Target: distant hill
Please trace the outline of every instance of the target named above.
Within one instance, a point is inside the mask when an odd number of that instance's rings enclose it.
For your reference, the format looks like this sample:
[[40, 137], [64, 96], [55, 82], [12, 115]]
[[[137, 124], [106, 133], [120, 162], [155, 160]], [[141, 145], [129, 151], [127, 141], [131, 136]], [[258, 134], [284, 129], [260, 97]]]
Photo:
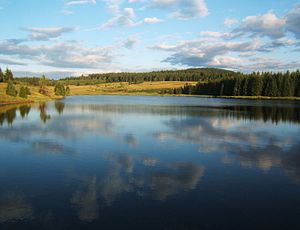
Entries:
[[230, 77], [235, 76], [235, 72], [227, 70], [214, 68], [190, 68], [192, 69], [178, 70], [169, 70], [146, 72], [132, 72], [110, 73], [100, 73], [90, 74], [86, 76], [72, 77], [61, 79], [63, 81], [68, 81], [69, 85], [79, 81], [81, 83], [96, 82], [94, 83], [101, 82], [119, 82], [140, 83], [146, 81], [205, 81], [210, 80]]

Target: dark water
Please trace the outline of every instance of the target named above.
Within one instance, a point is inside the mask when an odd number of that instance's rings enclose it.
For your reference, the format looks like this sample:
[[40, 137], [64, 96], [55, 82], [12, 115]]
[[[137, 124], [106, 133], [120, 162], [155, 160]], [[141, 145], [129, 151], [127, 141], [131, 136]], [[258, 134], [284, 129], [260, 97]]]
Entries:
[[97, 97], [71, 97], [59, 102], [27, 106], [0, 108], [0, 199], [0, 229], [172, 229], [300, 229], [300, 102], [228, 100], [187, 97], [119, 97], [99, 96]]

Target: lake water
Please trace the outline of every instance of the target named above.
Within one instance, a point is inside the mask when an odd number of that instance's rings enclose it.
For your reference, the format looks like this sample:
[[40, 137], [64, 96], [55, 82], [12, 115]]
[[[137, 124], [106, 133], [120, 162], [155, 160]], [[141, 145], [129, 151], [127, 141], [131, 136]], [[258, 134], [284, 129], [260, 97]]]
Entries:
[[82, 96], [69, 97], [62, 101], [36, 105], [2, 108], [0, 116], [0, 229], [142, 229], [190, 229], [300, 229], [300, 103], [291, 101], [259, 101], [214, 99], [194, 97]]

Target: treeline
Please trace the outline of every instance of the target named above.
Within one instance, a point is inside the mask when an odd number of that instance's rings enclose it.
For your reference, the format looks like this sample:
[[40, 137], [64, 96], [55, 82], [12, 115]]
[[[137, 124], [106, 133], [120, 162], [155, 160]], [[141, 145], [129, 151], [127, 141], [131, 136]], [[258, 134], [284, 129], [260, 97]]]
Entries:
[[255, 96], [278, 97], [300, 97], [300, 74], [299, 70], [295, 71], [296, 72], [274, 73], [267, 72], [261, 73], [243, 74], [239, 73], [233, 77], [229, 77], [222, 79], [215, 80], [211, 80], [205, 83], [200, 82], [195, 86], [187, 85], [180, 89], [174, 89], [174, 93], [201, 95], [224, 96]]
[[76, 77], [69, 77], [60, 80], [69, 84], [73, 84], [80, 85], [87, 84], [108, 83], [119, 82], [138, 83], [156, 81], [206, 81], [210, 79], [215, 79], [224, 78], [235, 75], [235, 72], [221, 69], [209, 68], [197, 68], [193, 69], [182, 70], [166, 71], [158, 71], [139, 73], [115, 73], [91, 74], [86, 76]]
[[0, 67], [0, 83], [3, 82], [10, 82], [8, 81], [13, 80], [13, 74], [11, 70], [7, 68], [5, 72], [4, 73]]

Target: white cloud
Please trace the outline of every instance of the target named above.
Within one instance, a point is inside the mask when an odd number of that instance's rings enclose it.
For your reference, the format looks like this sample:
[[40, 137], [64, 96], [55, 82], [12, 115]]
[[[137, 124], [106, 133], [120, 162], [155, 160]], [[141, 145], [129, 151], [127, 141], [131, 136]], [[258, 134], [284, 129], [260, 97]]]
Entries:
[[232, 32], [236, 33], [238, 35], [242, 35], [259, 36], [263, 37], [266, 36], [272, 38], [280, 38], [284, 36], [285, 34], [285, 27], [286, 20], [283, 18], [277, 17], [274, 13], [270, 12], [266, 13], [267, 14], [256, 16], [249, 16], [244, 19], [239, 27]]
[[122, 27], [127, 27], [138, 26], [144, 24], [154, 24], [158, 23], [163, 22], [163, 20], [155, 17], [148, 18], [144, 18], [144, 19], [140, 21], [136, 21], [136, 17], [135, 12], [133, 8], [124, 8], [122, 13], [117, 13], [114, 17], [102, 25], [101, 28], [105, 28]]
[[87, 4], [95, 4], [97, 3], [96, 0], [72, 0], [74, 1], [69, 1], [65, 3], [65, 6], [82, 5]]
[[240, 36], [263, 37], [267, 37], [271, 39], [277, 39], [282, 38], [287, 36], [287, 33], [291, 33], [298, 39], [300, 39], [300, 5], [296, 5], [282, 17], [276, 16], [273, 12], [269, 12], [263, 15], [251, 16], [246, 17], [238, 27], [231, 32], [237, 37]]
[[107, 8], [109, 12], [116, 14], [120, 12], [120, 7], [123, 1], [124, 0], [102, 0], [106, 5]]
[[37, 72], [29, 71], [14, 71], [13, 69], [13, 72], [14, 76], [19, 77], [26, 77], [30, 76], [35, 77], [39, 77], [43, 75], [44, 75], [51, 78], [57, 79], [63, 77], [77, 76], [81, 76], [82, 74], [82, 72], [64, 71], [65, 70], [57, 71], [35, 71]]
[[[168, 52], [171, 54], [162, 61], [169, 63], [172, 65], [181, 65], [193, 67], [212, 67], [227, 68], [241, 70], [271, 70], [275, 70], [296, 69], [299, 65], [300, 61], [285, 62], [269, 58], [259, 59], [259, 53], [269, 53], [278, 48], [279, 47], [288, 46], [292, 46], [296, 44], [293, 40], [286, 38], [281, 38], [270, 42], [266, 42], [259, 39], [254, 39], [243, 41], [221, 41], [217, 39], [197, 39], [188, 41], [184, 41], [174, 45], [161, 44], [150, 47], [150, 48]], [[210, 32], [203, 32], [203, 34], [207, 34], [219, 38], [221, 34]]]
[[75, 31], [75, 29], [74, 28], [66, 27], [32, 27], [30, 28], [24, 28], [23, 30], [27, 31], [31, 33], [29, 36], [31, 40], [47, 41], [48, 40], [52, 38], [56, 38], [61, 36], [62, 34]]
[[133, 26], [137, 23], [134, 20], [136, 16], [133, 8], [126, 8], [122, 10], [124, 11], [120, 13], [119, 13], [114, 17], [102, 25], [101, 28], [105, 28], [120, 27], [126, 27]]
[[150, 17], [152, 18], [144, 18], [143, 21], [145, 24], [153, 24], [163, 22], [164, 20], [154, 17]]
[[12, 60], [5, 58], [0, 57], [0, 64], [7, 65], [26, 65], [25, 63], [14, 60]]
[[209, 31], [204, 31], [200, 32], [200, 35], [208, 37], [221, 38], [230, 38], [231, 36], [231, 34], [227, 32], [221, 33], [223, 32]]
[[112, 61], [114, 57], [114, 52], [118, 47], [120, 45], [114, 46], [109, 46], [95, 47], [89, 48], [84, 45], [80, 43], [74, 42], [64, 42], [56, 43], [49, 45], [34, 45], [29, 46], [25, 44], [17, 44], [7, 41], [2, 41], [0, 44], [0, 53], [8, 57], [21, 59], [36, 63], [40, 65], [50, 66], [52, 67], [77, 69], [86, 68], [106, 68]]
[[272, 49], [276, 48], [289, 46], [293, 46], [297, 44], [295, 40], [285, 37], [277, 39], [276, 39], [270, 42], [270, 43], [266, 45], [266, 48], [270, 48]]
[[208, 9], [204, 0], [155, 0], [151, 0], [150, 2], [150, 6], [154, 8], [158, 8], [166, 10], [171, 10], [169, 9], [175, 10], [170, 15], [170, 17], [174, 18], [183, 19], [188, 19], [198, 17], [203, 17], [208, 15]]
[[237, 22], [238, 24], [238, 20], [233, 18], [226, 18], [223, 23], [224, 26], [229, 27], [230, 27], [236, 24]]
[[132, 36], [130, 37], [123, 42], [124, 47], [128, 49], [132, 49], [134, 46], [138, 41], [138, 39], [136, 37]]
[[288, 31], [293, 33], [297, 39], [300, 39], [300, 5], [296, 5], [292, 10], [290, 10], [286, 16], [286, 27]]
[[[238, 27], [231, 32], [207, 31], [200, 32], [200, 35], [205, 38], [183, 41], [176, 44], [167, 44], [163, 43], [151, 47], [151, 48], [171, 53], [162, 61], [176, 66], [180, 65], [194, 67], [199, 67], [203, 66], [235, 69], [244, 71], [271, 70], [284, 70], [289, 69], [293, 70], [299, 68], [300, 60], [285, 61], [274, 59], [272, 53], [283, 47], [295, 47], [294, 51], [297, 52], [298, 40], [300, 37], [300, 5], [297, 5], [283, 16], [280, 17], [271, 12], [261, 15], [253, 16], [249, 16], [244, 19]], [[229, 26], [237, 22], [233, 19], [227, 19], [223, 23]], [[162, 3], [169, 4], [174, 3], [174, 0]], [[296, 40], [290, 37], [291, 33], [295, 36]]]

